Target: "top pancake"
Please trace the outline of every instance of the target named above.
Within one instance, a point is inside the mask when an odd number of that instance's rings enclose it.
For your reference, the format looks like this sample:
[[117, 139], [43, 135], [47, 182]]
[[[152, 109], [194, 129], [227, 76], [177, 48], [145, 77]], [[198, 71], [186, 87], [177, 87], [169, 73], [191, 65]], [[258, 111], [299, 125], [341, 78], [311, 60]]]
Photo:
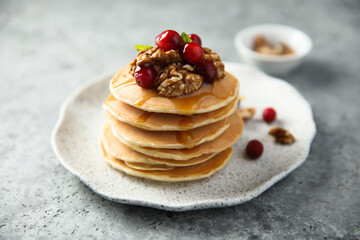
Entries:
[[225, 106], [236, 98], [238, 93], [239, 83], [235, 76], [227, 72], [224, 78], [220, 80], [216, 80], [213, 84], [208, 84], [204, 83], [198, 90], [190, 94], [186, 94], [176, 97], [161, 97], [155, 89], [148, 89], [142, 88], [136, 84], [133, 77], [128, 73], [129, 69], [128, 65], [119, 71], [112, 79], [110, 83], [110, 91], [115, 98], [119, 100], [135, 107], [149, 112], [170, 113], [184, 115], [189, 115], [213, 111]]

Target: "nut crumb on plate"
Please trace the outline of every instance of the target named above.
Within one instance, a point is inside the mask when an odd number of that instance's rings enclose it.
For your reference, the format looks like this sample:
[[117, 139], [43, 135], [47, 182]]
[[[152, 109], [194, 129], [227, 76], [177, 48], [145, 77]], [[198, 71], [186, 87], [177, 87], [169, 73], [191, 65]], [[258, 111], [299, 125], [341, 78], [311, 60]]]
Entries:
[[289, 131], [283, 128], [279, 127], [272, 127], [269, 132], [270, 135], [275, 137], [275, 141], [278, 143], [285, 144], [290, 144], [294, 142], [295, 142], [296, 139], [295, 138]]
[[242, 117], [244, 121], [248, 121], [249, 120], [253, 117], [256, 112], [255, 108], [241, 108], [238, 110]]

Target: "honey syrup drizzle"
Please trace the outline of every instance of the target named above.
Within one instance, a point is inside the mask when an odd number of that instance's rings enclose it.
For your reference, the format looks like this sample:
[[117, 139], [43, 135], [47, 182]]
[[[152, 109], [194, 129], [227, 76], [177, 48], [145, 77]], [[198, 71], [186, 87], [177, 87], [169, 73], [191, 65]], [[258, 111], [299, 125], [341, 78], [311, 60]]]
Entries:
[[151, 114], [153, 113], [144, 111], [136, 120], [136, 123], [143, 123], [147, 122], [147, 120], [153, 115]]
[[118, 87], [116, 88], [124, 88], [128, 86], [136, 85], [136, 83], [133, 78], [129, 78], [120, 83]]
[[180, 122], [179, 120], [179, 126], [183, 126], [182, 127], [186, 126], [190, 126], [194, 125], [194, 123], [193, 116], [188, 116], [184, 115], [181, 118]]
[[117, 101], [117, 100], [111, 93], [109, 96], [105, 101], [105, 103], [112, 102], [113, 101]]
[[188, 131], [178, 131], [180, 132], [176, 132], [176, 134], [177, 142], [188, 147], [191, 147], [195, 145], [195, 140], [193, 135]]
[[146, 103], [146, 102], [152, 98], [154, 97], [150, 95], [145, 96], [147, 97], [143, 97], [136, 101], [135, 102], [135, 106], [138, 106], [139, 107]]
[[[223, 90], [227, 88], [223, 86], [224, 84], [222, 80], [218, 81], [217, 81], [213, 84], [208, 84], [204, 83], [201, 88], [197, 91], [191, 94], [185, 95], [181, 95], [183, 96], [173, 98], [169, 98], [172, 103], [175, 107], [177, 109], [188, 111], [189, 111], [193, 110], [195, 105], [200, 105], [207, 102], [213, 102], [217, 100], [224, 100], [231, 96], [235, 90], [231, 89], [230, 91], [225, 91]], [[220, 85], [222, 86], [214, 86], [216, 85]]]

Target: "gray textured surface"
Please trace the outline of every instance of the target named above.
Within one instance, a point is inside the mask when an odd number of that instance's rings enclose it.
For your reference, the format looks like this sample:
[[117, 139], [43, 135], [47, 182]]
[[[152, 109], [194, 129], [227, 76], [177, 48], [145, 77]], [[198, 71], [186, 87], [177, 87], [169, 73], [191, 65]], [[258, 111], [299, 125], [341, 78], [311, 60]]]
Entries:
[[[0, 2], [0, 98], [1, 102], [0, 151], [0, 238], [9, 239], [56, 238], [97, 239], [197, 239], [302, 239], [306, 238], [321, 239], [357, 239], [360, 235], [360, 198], [359, 161], [360, 151], [359, 112], [360, 73], [359, 68], [360, 24], [359, 1], [225, 1], [211, 4], [205, 1], [190, 2], [134, 1], [130, 3], [110, 1], [4, 1]], [[259, 197], [243, 205], [226, 208], [177, 213], [118, 204], [102, 199], [86, 187], [76, 178], [59, 165], [50, 146], [50, 134], [57, 118], [60, 104], [75, 88], [95, 75], [114, 70], [127, 63], [134, 56], [133, 43], [151, 44], [155, 34], [166, 28], [196, 32], [203, 37], [204, 44], [216, 50], [224, 60], [237, 61], [238, 57], [232, 45], [232, 39], [236, 31], [245, 26], [265, 22], [284, 23], [303, 29], [314, 39], [314, 49], [305, 64], [286, 78], [312, 103], [318, 130], [309, 158], [305, 164]]]

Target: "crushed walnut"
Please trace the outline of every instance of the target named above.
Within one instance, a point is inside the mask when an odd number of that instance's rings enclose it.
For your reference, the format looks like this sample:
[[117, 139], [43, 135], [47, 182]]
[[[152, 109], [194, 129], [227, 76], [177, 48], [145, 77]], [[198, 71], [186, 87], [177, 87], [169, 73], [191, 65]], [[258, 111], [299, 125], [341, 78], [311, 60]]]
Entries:
[[210, 48], [206, 48], [205, 46], [204, 51], [204, 60], [208, 61], [212, 61], [217, 70], [217, 75], [219, 80], [220, 79], [224, 78], [225, 74], [225, 71], [224, 64], [222, 63], [218, 54], [213, 52], [212, 51]]
[[273, 45], [263, 36], [265, 35], [257, 35], [254, 40], [254, 44], [253, 48], [256, 52], [269, 55], [282, 55], [293, 54], [294, 52], [292, 48], [286, 44], [282, 42], [276, 43], [278, 44]]
[[[196, 69], [195, 65], [186, 64], [183, 59], [179, 51], [180, 50], [174, 50], [164, 51], [157, 47], [153, 47], [146, 50], [141, 50], [136, 57], [130, 63], [129, 74], [134, 75], [137, 66], [148, 64], [152, 65], [158, 74], [154, 84], [160, 95], [167, 97], [173, 97], [194, 92], [200, 88], [203, 82], [202, 76], [196, 73]], [[208, 48], [204, 48], [204, 60], [208, 61], [212, 61], [217, 70], [217, 79], [222, 79], [225, 75], [224, 65], [220, 60], [219, 56]]]
[[174, 64], [174, 63], [164, 68], [159, 71], [159, 76], [156, 81], [155, 84], [160, 95], [168, 97], [178, 96], [183, 94], [187, 94], [195, 91], [201, 87], [203, 81], [201, 76], [194, 73], [195, 69], [191, 65], [187, 64], [184, 65], [180, 64]]
[[241, 115], [241, 116], [244, 121], [248, 121], [249, 120], [253, 117], [256, 112], [255, 108], [241, 108], [238, 110]]
[[135, 70], [137, 66], [142, 66], [140, 65], [148, 64], [156, 66], [155, 69], [158, 68], [159, 70], [159, 66], [174, 63], [181, 63], [183, 60], [178, 50], [172, 50], [164, 52], [160, 48], [156, 47], [154, 47], [147, 50], [143, 50], [139, 51], [137, 57], [133, 59], [130, 63], [130, 67], [129, 74], [134, 75]]
[[278, 143], [285, 144], [290, 144], [294, 142], [295, 142], [296, 139], [295, 138], [289, 131], [283, 128], [279, 127], [274, 127], [270, 129], [269, 133], [270, 135], [275, 137], [275, 141]]

